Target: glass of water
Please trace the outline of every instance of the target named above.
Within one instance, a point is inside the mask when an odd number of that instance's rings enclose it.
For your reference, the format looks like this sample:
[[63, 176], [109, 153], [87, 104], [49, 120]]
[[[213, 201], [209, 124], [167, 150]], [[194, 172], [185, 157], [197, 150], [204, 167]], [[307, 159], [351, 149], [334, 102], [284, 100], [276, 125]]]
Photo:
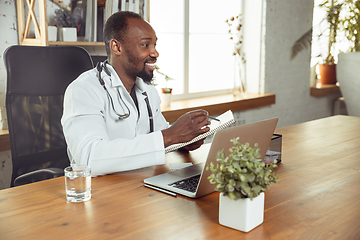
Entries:
[[66, 197], [67, 201], [72, 202], [82, 202], [87, 201], [91, 199], [91, 172], [90, 167], [86, 166], [77, 165], [73, 165], [73, 166], [66, 167], [64, 170], [65, 176], [65, 181]]

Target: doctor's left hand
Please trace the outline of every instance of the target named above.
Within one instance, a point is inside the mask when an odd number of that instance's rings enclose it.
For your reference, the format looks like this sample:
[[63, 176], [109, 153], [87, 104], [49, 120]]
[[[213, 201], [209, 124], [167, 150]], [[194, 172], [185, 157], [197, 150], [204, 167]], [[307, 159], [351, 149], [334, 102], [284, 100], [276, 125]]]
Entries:
[[[163, 137], [164, 141], [164, 147], [170, 146], [170, 145], [189, 141], [201, 134], [208, 132], [211, 129], [207, 126], [211, 124], [211, 123], [207, 117], [209, 112], [202, 110], [194, 110], [183, 115], [170, 127], [166, 129], [162, 130]], [[194, 146], [195, 150], [199, 146], [195, 144]]]
[[199, 148], [203, 144], [205, 139], [202, 139], [198, 141], [183, 147], [182, 149], [186, 150], [187, 151], [192, 151]]

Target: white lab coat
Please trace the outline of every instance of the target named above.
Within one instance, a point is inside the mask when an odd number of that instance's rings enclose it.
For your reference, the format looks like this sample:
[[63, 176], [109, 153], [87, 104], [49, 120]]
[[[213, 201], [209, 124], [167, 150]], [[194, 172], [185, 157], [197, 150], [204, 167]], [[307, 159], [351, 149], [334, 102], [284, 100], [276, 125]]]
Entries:
[[[149, 166], [165, 164], [165, 159], [164, 144], [161, 130], [169, 127], [169, 123], [166, 121], [161, 113], [160, 104], [160, 98], [154, 86], [145, 84], [142, 79], [138, 78], [136, 82], [136, 92], [140, 113], [138, 111], [130, 95], [126, 90], [122, 82], [112, 67], [107, 63], [107, 67], [111, 73], [111, 78], [102, 70], [101, 75], [112, 98], [116, 111], [121, 115], [129, 112], [119, 97], [119, 93], [130, 111], [130, 115], [127, 119], [120, 120], [114, 111], [106, 92], [99, 82], [98, 77], [98, 72], [95, 68], [82, 74], [68, 86], [64, 98], [64, 109], [61, 121], [65, 137], [67, 143], [70, 160], [80, 164], [87, 164], [91, 167], [92, 177], [117, 172], [130, 170]], [[147, 107], [143, 93], [145, 91], [148, 95], [154, 121], [154, 132], [150, 133], [150, 125]]]

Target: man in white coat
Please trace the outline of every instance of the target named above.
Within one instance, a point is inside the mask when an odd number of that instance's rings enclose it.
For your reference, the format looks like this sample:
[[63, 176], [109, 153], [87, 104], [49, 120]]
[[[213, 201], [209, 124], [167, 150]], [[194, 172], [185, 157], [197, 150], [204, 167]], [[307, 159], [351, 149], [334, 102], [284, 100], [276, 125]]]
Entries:
[[[153, 77], [154, 65], [159, 54], [156, 50], [157, 37], [152, 27], [138, 14], [131, 12], [119, 12], [114, 14], [107, 20], [104, 31], [104, 38], [108, 60], [100, 64], [95, 68], [82, 74], [68, 86], [64, 99], [64, 112], [61, 120], [65, 137], [68, 147], [69, 158], [72, 163], [91, 166], [92, 176], [96, 176], [161, 164], [165, 164], [165, 148], [173, 144], [186, 142], [208, 131], [210, 122], [207, 117], [208, 113], [202, 110], [193, 111], [183, 115], [171, 126], [166, 121], [161, 113], [160, 104], [160, 98], [155, 88], [151, 83]], [[195, 150], [203, 144], [203, 140], [184, 147], [188, 150]]]

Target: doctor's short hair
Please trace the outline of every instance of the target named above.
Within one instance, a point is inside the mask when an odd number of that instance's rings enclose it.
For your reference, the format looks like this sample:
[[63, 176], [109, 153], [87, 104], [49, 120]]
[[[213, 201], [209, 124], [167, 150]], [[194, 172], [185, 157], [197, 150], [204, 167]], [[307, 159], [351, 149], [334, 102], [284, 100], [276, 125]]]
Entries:
[[128, 11], [119, 11], [121, 12], [117, 12], [110, 16], [106, 22], [104, 29], [104, 33], [103, 33], [106, 51], [108, 58], [110, 58], [110, 48], [109, 44], [112, 39], [115, 39], [121, 42], [125, 40], [126, 31], [128, 28], [127, 18], [135, 18], [144, 20], [144, 18], [140, 15], [134, 12]]

